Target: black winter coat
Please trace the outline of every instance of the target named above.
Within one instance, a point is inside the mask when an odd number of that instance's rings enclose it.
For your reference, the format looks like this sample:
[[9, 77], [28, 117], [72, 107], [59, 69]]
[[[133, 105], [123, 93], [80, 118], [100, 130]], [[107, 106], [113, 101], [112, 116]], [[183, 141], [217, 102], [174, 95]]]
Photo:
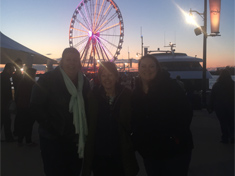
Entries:
[[234, 81], [229, 79], [229, 80], [218, 81], [213, 85], [212, 89], [209, 103], [209, 107], [211, 110], [215, 110], [216, 113], [219, 114], [226, 112], [230, 117], [234, 118], [234, 110], [235, 106], [234, 101], [234, 87], [235, 83]]
[[112, 106], [109, 105], [107, 97], [105, 91], [103, 87], [96, 88], [89, 94], [88, 99], [88, 112], [87, 116], [88, 120], [88, 135], [85, 148], [84, 161], [83, 167], [82, 176], [89, 176], [91, 173], [93, 161], [95, 155], [105, 155], [109, 154], [121, 156], [120, 157], [124, 169], [125, 175], [130, 176], [136, 176], [139, 170], [130, 136], [131, 128], [130, 129], [131, 111], [131, 91], [123, 86], [118, 85], [116, 88], [116, 97], [114, 101]]
[[151, 83], [147, 94], [144, 93], [140, 82], [137, 84], [132, 97], [132, 130], [133, 132], [132, 137], [135, 147], [144, 158], [167, 158], [172, 157], [181, 153], [187, 150], [191, 150], [193, 147], [192, 136], [190, 130], [190, 125], [192, 118], [193, 112], [190, 104], [186, 97], [184, 92], [180, 86], [173, 80], [169, 77], [169, 73], [163, 71], [158, 73], [155, 79]]
[[1, 92], [0, 96], [1, 102], [1, 111], [4, 112], [8, 112], [9, 110], [9, 106], [12, 100], [13, 100], [12, 93], [10, 77], [12, 77], [5, 71], [3, 71], [0, 75], [0, 80]]
[[[58, 67], [54, 70], [46, 73], [40, 77], [38, 81], [34, 86], [32, 92], [31, 98], [30, 105], [32, 112], [32, 117], [34, 117], [39, 124], [39, 134], [40, 136], [48, 139], [59, 140], [63, 142], [72, 141], [77, 142], [78, 138], [75, 133], [75, 128], [73, 124], [73, 114], [69, 112], [69, 104], [71, 95], [69, 93], [64, 82], [63, 77]], [[86, 104], [86, 95], [90, 89], [88, 80], [84, 77], [83, 95], [85, 104]]]

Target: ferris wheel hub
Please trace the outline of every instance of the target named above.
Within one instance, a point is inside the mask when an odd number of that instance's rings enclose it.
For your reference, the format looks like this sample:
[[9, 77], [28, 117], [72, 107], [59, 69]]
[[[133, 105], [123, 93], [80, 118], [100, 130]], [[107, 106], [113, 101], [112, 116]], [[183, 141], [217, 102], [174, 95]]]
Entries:
[[88, 36], [91, 37], [92, 35], [92, 31], [88, 31]]

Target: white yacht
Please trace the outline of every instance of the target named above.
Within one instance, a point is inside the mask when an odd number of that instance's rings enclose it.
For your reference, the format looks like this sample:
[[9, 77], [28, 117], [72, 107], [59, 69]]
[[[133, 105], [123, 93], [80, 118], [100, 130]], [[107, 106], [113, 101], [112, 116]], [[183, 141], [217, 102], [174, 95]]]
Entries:
[[[182, 81], [185, 83], [186, 88], [190, 89], [191, 87], [195, 90], [201, 90], [202, 88], [202, 81], [203, 69], [200, 63], [204, 60], [199, 58], [189, 56], [185, 53], [176, 53], [174, 49], [172, 48], [176, 45], [170, 43], [171, 50], [170, 51], [168, 50], [164, 51], [159, 49], [152, 51], [148, 51], [145, 47], [145, 53], [155, 56], [160, 63], [163, 69], [167, 70], [169, 72], [172, 79], [176, 79], [176, 76], [180, 76]], [[212, 77], [209, 71], [206, 71], [206, 75], [207, 89], [209, 89], [209, 81]]]

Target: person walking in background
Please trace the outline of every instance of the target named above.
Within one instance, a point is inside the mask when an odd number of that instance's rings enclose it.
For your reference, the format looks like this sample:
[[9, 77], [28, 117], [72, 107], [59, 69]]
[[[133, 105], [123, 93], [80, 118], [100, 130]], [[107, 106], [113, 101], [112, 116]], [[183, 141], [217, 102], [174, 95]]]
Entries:
[[7, 63], [4, 68], [3, 72], [1, 74], [1, 78], [0, 82], [1, 88], [1, 111], [1, 131], [3, 126], [4, 128], [5, 138], [6, 142], [13, 142], [14, 140], [12, 133], [11, 126], [11, 115], [9, 109], [10, 105], [13, 100], [12, 87], [10, 78], [11, 78], [15, 70], [14, 69], [14, 65], [11, 63]]
[[23, 140], [25, 137], [26, 143], [27, 145], [32, 146], [36, 143], [32, 143], [32, 130], [34, 122], [34, 117], [31, 116], [30, 109], [29, 104], [30, 106], [30, 99], [33, 85], [35, 84], [36, 69], [32, 68], [28, 68], [24, 74], [23, 78], [20, 82], [17, 89], [16, 96], [15, 95], [16, 101], [17, 111], [15, 119], [15, 126], [17, 130], [18, 138], [18, 145], [22, 145]]
[[15, 60], [14, 64], [15, 68], [15, 72], [12, 76], [13, 83], [14, 87], [14, 95], [16, 94], [18, 86], [20, 82], [23, 78], [22, 70], [21, 70], [23, 67], [23, 63], [21, 59], [19, 58]]
[[[15, 73], [12, 76], [12, 78], [14, 90], [13, 98], [16, 103], [16, 98], [17, 100], [16, 94], [18, 87], [19, 84], [23, 78], [22, 70], [21, 70], [23, 67], [23, 63], [21, 59], [19, 58], [17, 58], [14, 62], [15, 69]], [[14, 136], [18, 136], [17, 131], [18, 131], [16, 121], [16, 120], [15, 118], [14, 125], [13, 134]], [[14, 113], [15, 115], [16, 113], [16, 109]]]
[[186, 176], [188, 173], [189, 163], [190, 163], [193, 144], [190, 128], [193, 112], [190, 103], [189, 103], [185, 94], [181, 87], [175, 81], [171, 79], [169, 73], [161, 69], [160, 64], [154, 56], [150, 55], [146, 55], [141, 58], [138, 65], [139, 73], [139, 78], [136, 83], [136, 87], [133, 91], [132, 102], [132, 111], [133, 109], [132, 118], [132, 138], [134, 146], [143, 158], [146, 171], [148, 176]]
[[84, 76], [81, 70], [80, 54], [76, 49], [71, 47], [72, 48], [67, 48], [63, 51], [60, 65], [53, 70], [48, 72], [41, 76], [33, 88], [31, 98], [32, 117], [34, 117], [39, 124], [40, 148], [46, 176], [79, 176], [82, 165], [82, 159], [84, 155], [85, 138], [87, 135], [86, 112], [85, 113], [86, 95], [90, 89], [88, 80]]
[[234, 144], [234, 111], [235, 107], [234, 102], [234, 82], [232, 79], [231, 74], [228, 69], [225, 69], [221, 71], [220, 75], [217, 80], [217, 82], [213, 85], [209, 102], [209, 105], [208, 110], [211, 114], [214, 110], [217, 116], [220, 123], [221, 131], [222, 133], [221, 142], [226, 144], [230, 142]]
[[102, 62], [98, 72], [98, 76], [101, 86], [96, 86], [89, 95], [88, 102], [88, 112], [87, 116], [88, 120], [88, 135], [86, 143], [82, 176], [90, 176], [92, 171], [94, 176], [135, 176], [138, 172], [138, 166], [130, 137], [131, 101], [131, 91], [118, 83], [119, 75], [115, 64], [111, 62]]

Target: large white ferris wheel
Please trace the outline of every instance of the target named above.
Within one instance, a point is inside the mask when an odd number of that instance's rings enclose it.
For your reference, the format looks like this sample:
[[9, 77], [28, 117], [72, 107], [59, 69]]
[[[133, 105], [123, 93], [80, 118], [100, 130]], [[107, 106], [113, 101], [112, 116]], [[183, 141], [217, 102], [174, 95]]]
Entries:
[[71, 20], [69, 32], [69, 41], [70, 47], [76, 47], [80, 53], [81, 57], [81, 61], [83, 68], [90, 68], [98, 62], [101, 61], [112, 61], [116, 60], [122, 48], [123, 41], [124, 35], [124, 28], [123, 19], [120, 10], [117, 5], [113, 0], [82, 0], [74, 12]]

